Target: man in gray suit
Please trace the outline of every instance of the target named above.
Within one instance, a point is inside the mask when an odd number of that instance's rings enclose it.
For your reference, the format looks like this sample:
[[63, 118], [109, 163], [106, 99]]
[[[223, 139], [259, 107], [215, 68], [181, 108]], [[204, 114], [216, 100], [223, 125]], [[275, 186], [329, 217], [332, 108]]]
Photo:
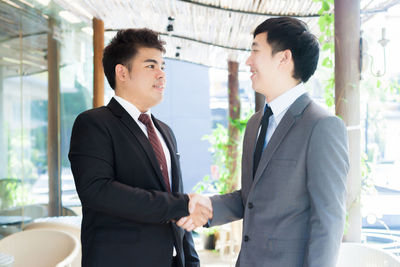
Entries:
[[[303, 85], [313, 74], [317, 66], [319, 54], [319, 46], [317, 40], [308, 30], [306, 24], [294, 18], [282, 17], [266, 20], [255, 29], [251, 54], [246, 63], [253, 74], [251, 78], [254, 90], [266, 96], [266, 104], [264, 109], [254, 114], [248, 122], [244, 138], [242, 162], [242, 179], [241, 190], [228, 194], [211, 197], [214, 215], [209, 225], [219, 225], [243, 218], [243, 232], [241, 249], [236, 266], [247, 267], [271, 266], [276, 267], [291, 267], [302, 266], [331, 267], [335, 266], [338, 252], [344, 230], [345, 214], [346, 178], [349, 166], [346, 127], [340, 119], [330, 114], [311, 100]], [[197, 226], [184, 218], [177, 224], [190, 230]], [[211, 204], [207, 198], [198, 198], [188, 205], [196, 203]]]

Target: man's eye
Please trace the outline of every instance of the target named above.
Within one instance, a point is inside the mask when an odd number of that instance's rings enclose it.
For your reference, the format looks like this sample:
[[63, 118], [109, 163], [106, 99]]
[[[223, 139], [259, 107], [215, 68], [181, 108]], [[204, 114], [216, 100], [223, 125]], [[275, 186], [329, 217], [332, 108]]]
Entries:
[[163, 66], [162, 65], [161, 70], [165, 70], [165, 66]]
[[155, 65], [149, 65], [145, 67], [153, 69], [155, 68]]

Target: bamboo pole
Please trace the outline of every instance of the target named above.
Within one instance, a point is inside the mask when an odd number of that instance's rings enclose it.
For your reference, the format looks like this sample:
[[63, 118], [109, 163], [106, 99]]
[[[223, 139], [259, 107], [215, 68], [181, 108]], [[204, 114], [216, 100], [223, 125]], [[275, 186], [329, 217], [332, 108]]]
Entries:
[[359, 89], [360, 71], [359, 65], [360, 49], [359, 43], [360, 33], [360, 1], [335, 0], [335, 104], [336, 114], [341, 117], [347, 126], [348, 130], [349, 148], [350, 167], [347, 184], [347, 196], [348, 228], [344, 240], [352, 242], [361, 242], [361, 210], [360, 205], [361, 183], [360, 128], [360, 93]]
[[93, 71], [94, 69], [93, 82], [93, 107], [99, 107], [104, 105], [104, 72], [102, 64], [102, 60], [104, 45], [104, 24], [102, 20], [93, 17], [93, 40], [94, 58], [93, 65], [94, 63]]
[[48, 68], [48, 150], [48, 164], [49, 186], [49, 216], [61, 216], [61, 192], [60, 149], [60, 89], [59, 66], [59, 44], [54, 38], [54, 32], [55, 22], [53, 18], [49, 18], [49, 31], [47, 39], [48, 43], [48, 52], [47, 56]]

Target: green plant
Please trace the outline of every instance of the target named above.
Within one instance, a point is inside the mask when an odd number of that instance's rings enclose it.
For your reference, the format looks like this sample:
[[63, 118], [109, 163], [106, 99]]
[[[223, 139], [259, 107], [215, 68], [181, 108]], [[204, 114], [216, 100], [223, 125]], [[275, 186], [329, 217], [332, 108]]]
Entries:
[[[203, 180], [196, 184], [193, 190], [197, 193], [201, 193], [205, 191], [216, 192], [223, 194], [231, 192], [232, 184], [231, 186], [232, 181], [231, 177], [233, 175], [228, 167], [232, 162], [233, 159], [228, 156], [228, 149], [229, 145], [228, 138], [228, 132], [227, 128], [220, 124], [215, 128], [210, 135], [207, 135], [202, 138], [204, 140], [208, 140], [211, 145], [209, 150], [213, 156], [213, 163], [217, 168], [218, 173], [218, 177], [211, 177], [210, 175], [206, 175]], [[229, 119], [232, 125], [239, 129], [240, 137], [239, 139], [242, 140], [243, 134], [248, 120], [252, 114], [248, 113], [244, 118], [235, 120]], [[241, 157], [241, 140], [238, 145], [239, 145], [238, 154], [240, 155], [238, 160], [240, 163]]]
[[1, 179], [0, 182], [0, 209], [2, 210], [16, 205], [16, 200], [18, 195], [17, 193], [20, 186], [20, 181], [16, 179], [12, 179], [8, 178], [10, 179]]
[[[23, 133], [19, 130], [10, 131], [8, 127], [5, 126], [8, 138], [7, 143], [7, 163], [6, 178], [1, 177], [0, 184], [0, 208], [3, 209], [19, 205], [24, 205], [32, 202], [29, 196], [29, 192], [32, 182], [38, 178], [37, 169], [35, 165], [34, 165], [26, 152], [31, 148], [31, 141], [26, 133]], [[36, 150], [31, 149], [31, 153]]]
[[6, 209], [11, 207], [27, 205], [34, 202], [32, 200], [29, 196], [30, 185], [25, 183], [24, 184], [18, 179], [7, 178], [0, 180], [0, 210]]
[[321, 34], [320, 33], [319, 41], [321, 45], [322, 66], [327, 70], [329, 74], [327, 79], [324, 83], [324, 95], [325, 101], [328, 107], [332, 107], [335, 103], [334, 94], [335, 83], [334, 66], [334, 54], [335, 50], [334, 39], [334, 14], [332, 11], [332, 7], [334, 4], [334, 0], [312, 0], [315, 2], [321, 2], [321, 7], [318, 13], [320, 16], [318, 20], [318, 23]]

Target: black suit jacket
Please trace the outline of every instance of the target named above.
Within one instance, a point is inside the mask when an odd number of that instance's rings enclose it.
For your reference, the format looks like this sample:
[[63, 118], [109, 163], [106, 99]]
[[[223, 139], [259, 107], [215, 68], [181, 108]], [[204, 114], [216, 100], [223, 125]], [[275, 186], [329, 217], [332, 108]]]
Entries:
[[120, 104], [113, 98], [108, 105], [83, 112], [76, 119], [73, 127], [70, 147], [69, 158], [78, 194], [82, 204], [83, 216], [81, 237], [82, 245], [82, 266], [108, 266], [133, 266], [170, 267], [174, 246], [176, 247], [179, 266], [199, 266], [199, 260], [193, 244], [192, 236], [175, 225], [172, 221], [188, 215], [188, 196], [182, 193], [183, 188], [176, 141], [172, 131], [166, 124], [152, 117], [154, 124], [163, 136], [171, 155], [172, 193], [168, 193], [155, 155], [148, 139], [134, 120]]

